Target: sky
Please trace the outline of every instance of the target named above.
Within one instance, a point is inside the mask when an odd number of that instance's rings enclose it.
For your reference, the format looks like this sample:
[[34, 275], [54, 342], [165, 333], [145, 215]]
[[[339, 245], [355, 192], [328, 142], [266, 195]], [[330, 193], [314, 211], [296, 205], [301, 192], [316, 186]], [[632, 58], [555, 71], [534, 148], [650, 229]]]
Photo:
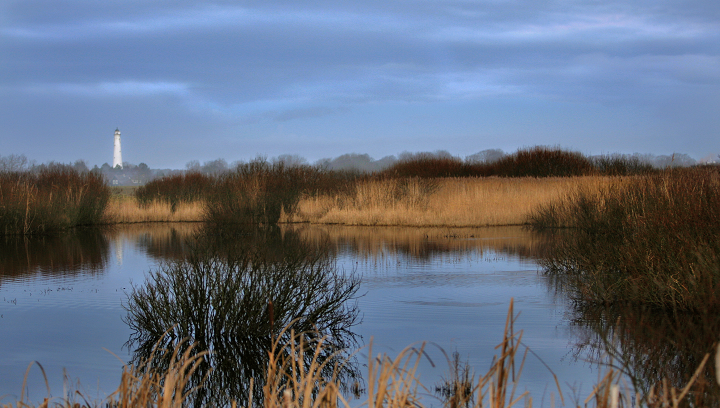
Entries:
[[501, 149], [507, 152], [538, 145], [555, 146], [588, 154], [629, 153], [666, 154], [685, 153], [696, 159], [716, 158], [720, 151], [720, 2], [716, 0], [378, 0], [333, 1], [35, 0], [1, 0], [0, 5], [0, 155], [23, 154], [36, 162], [85, 160], [90, 164], [112, 163], [114, 130], [121, 129], [123, 161], [158, 168], [183, 168], [190, 160], [206, 161], [222, 158], [229, 162], [289, 154], [303, 156], [311, 162], [348, 153], [366, 153], [375, 159], [404, 152], [447, 151], [461, 158], [486, 149]]

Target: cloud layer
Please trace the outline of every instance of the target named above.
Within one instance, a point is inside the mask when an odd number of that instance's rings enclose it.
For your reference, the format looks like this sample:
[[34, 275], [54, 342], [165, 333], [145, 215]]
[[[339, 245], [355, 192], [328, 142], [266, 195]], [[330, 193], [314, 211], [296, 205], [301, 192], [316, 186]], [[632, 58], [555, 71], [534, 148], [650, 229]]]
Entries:
[[557, 144], [591, 153], [636, 151], [659, 154], [681, 151], [699, 157], [719, 150], [720, 66], [720, 2], [706, 1], [640, 3], [632, 1], [459, 1], [262, 2], [62, 1], [5, 1], [0, 10], [0, 93], [2, 97], [3, 151], [45, 160], [69, 161], [79, 158], [101, 163], [112, 153], [112, 133], [118, 125], [124, 133], [128, 161], [178, 167], [190, 160], [223, 157], [230, 161], [259, 155], [300, 154], [312, 160], [352, 152], [369, 153], [376, 157], [408, 151], [445, 149], [462, 156], [489, 148], [513, 149], [534, 144]]

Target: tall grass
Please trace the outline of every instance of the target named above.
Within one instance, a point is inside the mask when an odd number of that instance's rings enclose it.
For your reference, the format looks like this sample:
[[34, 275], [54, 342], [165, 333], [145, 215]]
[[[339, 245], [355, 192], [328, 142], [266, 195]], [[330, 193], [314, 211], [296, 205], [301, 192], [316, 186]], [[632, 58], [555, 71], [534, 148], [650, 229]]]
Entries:
[[174, 206], [170, 203], [163, 200], [152, 201], [145, 204], [139, 204], [137, 200], [133, 197], [128, 197], [116, 196], [111, 198], [105, 212], [105, 217], [106, 222], [114, 224], [140, 223], [153, 222], [202, 222], [204, 219], [204, 201], [180, 202]]
[[296, 213], [281, 219], [290, 222], [306, 222], [326, 224], [401, 226], [435, 226], [468, 227], [507, 225], [522, 225], [527, 223], [527, 218], [538, 206], [550, 203], [580, 188], [596, 190], [611, 182], [608, 177], [552, 178], [489, 178], [398, 179], [374, 179], [357, 182], [349, 192], [319, 195], [314, 197], [303, 197], [298, 204]]
[[557, 245], [553, 255], [544, 264], [549, 273], [562, 278], [576, 300], [593, 303], [633, 303], [646, 304], [661, 308], [677, 308], [683, 310], [716, 310], [720, 305], [720, 243], [720, 174], [716, 168], [671, 169], [661, 174], [620, 180], [609, 187], [594, 191], [581, 190], [557, 202], [540, 207], [529, 219], [537, 229], [571, 227], [576, 233], [563, 232], [564, 240]]
[[68, 166], [55, 165], [47, 166], [36, 172], [8, 172], [0, 173], [0, 234], [36, 234], [57, 231], [77, 226], [97, 224], [101, 223], [110, 196], [110, 192], [101, 175], [91, 172], [78, 172]]

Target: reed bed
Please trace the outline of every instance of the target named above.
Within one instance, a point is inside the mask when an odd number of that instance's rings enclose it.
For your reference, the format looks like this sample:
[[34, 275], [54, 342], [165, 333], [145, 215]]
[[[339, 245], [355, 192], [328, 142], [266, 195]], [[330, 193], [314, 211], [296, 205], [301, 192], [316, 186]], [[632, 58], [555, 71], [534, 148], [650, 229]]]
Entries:
[[199, 222], [204, 221], [204, 205], [202, 201], [183, 202], [173, 205], [172, 203], [161, 201], [153, 201], [142, 206], [134, 197], [113, 196], [108, 205], [103, 218], [105, 223], [112, 224], [140, 223], [151, 222]]
[[69, 166], [53, 165], [44, 167], [38, 171], [12, 172], [0, 172], [0, 234], [18, 234], [22, 235], [47, 233], [71, 228], [76, 226], [97, 224], [101, 222], [104, 211], [110, 196], [110, 192], [101, 175], [90, 172], [79, 173]]
[[597, 190], [612, 183], [611, 177], [588, 176], [569, 178], [489, 178], [393, 179], [360, 181], [356, 184], [354, 191], [342, 194], [320, 195], [301, 199], [294, 214], [286, 214], [281, 221], [333, 224], [379, 226], [470, 227], [513, 225], [525, 225], [529, 215], [539, 206], [553, 202], [578, 189]]
[[715, 167], [670, 170], [656, 175], [624, 179], [601, 189], [579, 190], [556, 202], [542, 206], [529, 218], [536, 229], [571, 228], [575, 232], [558, 232], [563, 239], [556, 245], [553, 255], [542, 264], [551, 276], [558, 278], [558, 282], [576, 301], [602, 304], [627, 303], [646, 304], [654, 307], [694, 311], [717, 310], [720, 305], [720, 243], [717, 238], [720, 234], [720, 171]]

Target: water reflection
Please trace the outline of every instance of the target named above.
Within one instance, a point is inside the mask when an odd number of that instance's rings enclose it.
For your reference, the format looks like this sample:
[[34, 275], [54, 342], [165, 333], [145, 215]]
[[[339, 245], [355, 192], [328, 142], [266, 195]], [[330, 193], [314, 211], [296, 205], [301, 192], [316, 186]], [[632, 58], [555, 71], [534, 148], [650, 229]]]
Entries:
[[157, 260], [183, 259], [190, 250], [190, 243], [192, 238], [203, 226], [197, 223], [176, 223], [163, 226], [165, 228], [149, 228], [146, 226], [138, 226], [134, 227], [135, 232], [133, 237], [137, 247], [149, 256]]
[[[153, 347], [174, 348], [183, 338], [198, 343], [197, 350], [209, 350], [210, 354], [193, 378], [192, 385], [196, 385], [206, 375], [207, 381], [194, 400], [195, 405], [219, 405], [235, 399], [241, 405], [247, 404], [250, 379], [255, 381], [254, 401], [262, 402], [262, 387], [272, 341], [286, 325], [291, 325], [295, 331], [305, 333], [307, 343], [312, 344], [319, 336], [327, 336], [327, 345], [319, 359], [328, 362], [326, 375], [330, 376], [335, 362], [343, 362], [349, 356], [337, 351], [353, 352], [358, 345], [357, 337], [351, 328], [358, 323], [358, 311], [354, 300], [361, 279], [351, 271], [341, 271], [336, 266], [329, 246], [317, 242], [308, 244], [295, 233], [272, 227], [263, 229], [242, 230], [230, 232], [203, 231], [196, 235], [189, 251], [183, 259], [172, 259], [150, 272], [144, 285], [134, 287], [128, 297], [126, 322], [133, 331], [127, 346], [134, 350], [133, 364], [150, 358]], [[347, 364], [339, 374], [344, 383], [351, 384], [358, 378], [357, 364]], [[163, 355], [155, 354], [150, 364], [152, 368], [165, 369], [169, 363]]]
[[43, 236], [0, 236], [0, 283], [9, 279], [17, 279], [30, 274], [48, 277], [62, 275], [83, 273], [91, 275], [101, 273], [105, 269], [109, 256], [109, 240], [104, 230], [93, 228], [91, 229], [75, 229], [63, 234]]
[[[593, 274], [550, 274], [545, 281], [558, 298], [572, 300], [568, 318], [572, 332], [576, 338], [573, 352], [576, 358], [585, 359], [601, 367], [611, 365], [626, 374], [633, 388], [642, 395], [647, 395], [652, 387], [662, 387], [664, 381], [681, 390], [692, 378], [707, 353], [714, 355], [720, 331], [720, 317], [712, 313], [694, 313], [654, 308], [647, 306], [616, 303], [605, 305], [578, 300], [583, 286], [598, 284]], [[693, 398], [698, 406], [720, 406], [720, 389], [715, 379], [715, 367], [707, 363], [693, 387]], [[553, 233], [565, 243], [581, 242], [589, 247], [594, 244], [588, 236], [572, 231], [562, 231]], [[609, 279], [607, 285], [616, 284], [616, 280]], [[595, 256], [590, 253], [582, 255], [589, 257]]]
[[[664, 379], [677, 388], [683, 388], [693, 376], [707, 353], [714, 355], [720, 329], [720, 320], [716, 315], [663, 311], [639, 307], [588, 307], [576, 308], [571, 318], [571, 325], [577, 337], [574, 353], [578, 357], [600, 364], [612, 364], [628, 375], [633, 387], [643, 395], [647, 394], [652, 386], [661, 386]], [[715, 379], [715, 366], [707, 364], [692, 389], [697, 406], [718, 406], [720, 402], [720, 389]]]
[[351, 251], [354, 255], [364, 258], [377, 258], [389, 253], [399, 255], [418, 263], [473, 253], [490, 252], [514, 256], [529, 260], [536, 260], [542, 258], [549, 248], [548, 239], [534, 232], [516, 227], [458, 228], [367, 227], [290, 225], [283, 228], [295, 231], [307, 242], [320, 242], [327, 241], [338, 250], [342, 249]]

